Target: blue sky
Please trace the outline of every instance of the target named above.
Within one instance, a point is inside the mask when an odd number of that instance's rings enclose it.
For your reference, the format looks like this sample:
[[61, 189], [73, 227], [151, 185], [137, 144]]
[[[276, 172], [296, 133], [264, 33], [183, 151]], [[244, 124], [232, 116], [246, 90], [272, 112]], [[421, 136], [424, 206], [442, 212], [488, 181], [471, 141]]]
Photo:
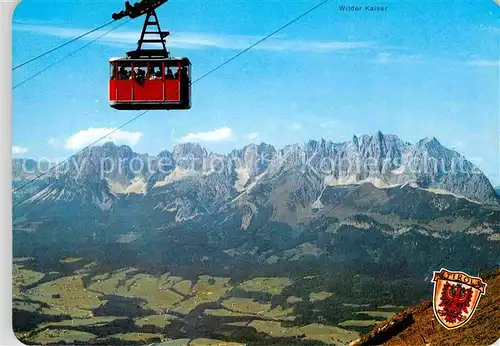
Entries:
[[[414, 142], [424, 137], [435, 136], [444, 145], [457, 150], [481, 168], [495, 185], [500, 185], [499, 160], [499, 72], [500, 8], [492, 1], [422, 2], [340, 2], [332, 0], [285, 30], [193, 86], [193, 108], [188, 111], [152, 111], [123, 129], [112, 139], [116, 142], [131, 145], [135, 151], [155, 154], [182, 141], [198, 141], [211, 150], [223, 153], [251, 142], [267, 142], [280, 147], [290, 143], [322, 138], [338, 141], [351, 139], [354, 134], [392, 133], [407, 141]], [[107, 103], [108, 58], [124, 55], [125, 51], [134, 49], [144, 20], [140, 18], [128, 23], [13, 91], [13, 155], [60, 160], [135, 116], [137, 112], [112, 110]], [[198, 77], [319, 2], [307, 0], [230, 1], [186, 0], [171, 0], [157, 11], [162, 28], [171, 32], [168, 43], [172, 56], [188, 56], [193, 64], [193, 77]], [[46, 1], [22, 0], [13, 17], [13, 61], [15, 65], [110, 20], [111, 14], [124, 7], [123, 1]], [[13, 72], [13, 84], [17, 83], [96, 37], [90, 36]], [[386, 5], [387, 12], [339, 12], [339, 5]]]

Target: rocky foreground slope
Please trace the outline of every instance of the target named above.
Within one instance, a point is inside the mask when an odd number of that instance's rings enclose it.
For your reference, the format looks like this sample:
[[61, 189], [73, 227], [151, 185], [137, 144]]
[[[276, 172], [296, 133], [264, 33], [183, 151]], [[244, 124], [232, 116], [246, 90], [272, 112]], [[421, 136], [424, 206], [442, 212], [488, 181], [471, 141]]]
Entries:
[[380, 323], [369, 333], [351, 344], [352, 346], [371, 345], [386, 345], [390, 346], [409, 345], [491, 345], [500, 340], [500, 268], [483, 278], [488, 283], [487, 294], [483, 297], [470, 321], [462, 327], [454, 330], [448, 330], [441, 326], [434, 316], [431, 300], [424, 301], [418, 305], [409, 308], [396, 315], [391, 319]]

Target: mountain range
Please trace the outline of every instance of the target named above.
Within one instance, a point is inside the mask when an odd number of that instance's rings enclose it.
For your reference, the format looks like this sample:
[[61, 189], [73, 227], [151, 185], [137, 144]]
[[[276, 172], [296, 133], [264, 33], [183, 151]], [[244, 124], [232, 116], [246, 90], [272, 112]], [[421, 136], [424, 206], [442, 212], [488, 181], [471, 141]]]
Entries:
[[[82, 193], [94, 192], [93, 200], [104, 206], [116, 196], [126, 194], [148, 194], [169, 184], [190, 181], [201, 205], [208, 206], [209, 212], [222, 203], [236, 199], [267, 183], [288, 174], [298, 174], [309, 194], [318, 198], [326, 187], [370, 183], [379, 188], [386, 188], [405, 185], [437, 193], [452, 194], [478, 203], [495, 204], [498, 200], [495, 190], [484, 174], [468, 160], [455, 151], [445, 148], [434, 138], [425, 138], [413, 144], [400, 140], [397, 136], [379, 132], [374, 135], [354, 136], [350, 142], [338, 143], [324, 140], [310, 141], [302, 145], [294, 144], [279, 150], [268, 144], [252, 144], [224, 155], [209, 152], [198, 144], [187, 143], [176, 145], [171, 152], [166, 150], [155, 156], [135, 153], [128, 146], [117, 146], [110, 142], [100, 146], [92, 147], [52, 170], [36, 183], [45, 191], [34, 198], [40, 200], [49, 198], [62, 199], [83, 197]], [[14, 182], [30, 179], [47, 170], [49, 164], [17, 159], [13, 163]]]

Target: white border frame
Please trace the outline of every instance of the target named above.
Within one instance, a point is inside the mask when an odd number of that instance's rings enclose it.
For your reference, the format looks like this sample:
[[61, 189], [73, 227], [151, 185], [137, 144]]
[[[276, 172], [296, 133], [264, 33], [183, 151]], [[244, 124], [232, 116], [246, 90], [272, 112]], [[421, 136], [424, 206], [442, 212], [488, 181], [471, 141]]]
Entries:
[[14, 11], [20, 0], [0, 0], [0, 45], [2, 49], [0, 61], [1, 68], [0, 83], [1, 92], [0, 103], [2, 110], [0, 123], [1, 133], [0, 137], [1, 145], [0, 163], [1, 171], [1, 177], [0, 194], [1, 198], [0, 217], [2, 227], [0, 229], [2, 242], [1, 243], [2, 250], [0, 256], [1, 260], [0, 271], [1, 278], [0, 283], [1, 290], [0, 297], [0, 345], [24, 345], [15, 336], [12, 326], [12, 206], [12, 102], [12, 21]]

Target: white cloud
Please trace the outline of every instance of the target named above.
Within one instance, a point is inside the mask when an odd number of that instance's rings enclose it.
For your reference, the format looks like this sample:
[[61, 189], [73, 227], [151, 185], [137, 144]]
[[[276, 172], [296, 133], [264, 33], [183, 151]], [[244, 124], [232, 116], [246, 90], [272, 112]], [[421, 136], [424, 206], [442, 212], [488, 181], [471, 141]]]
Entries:
[[500, 34], [500, 28], [496, 27], [489, 27], [489, 31], [494, 34]]
[[[177, 48], [196, 49], [213, 48], [237, 50], [241, 50], [246, 48], [262, 38], [262, 36], [252, 35], [229, 35], [206, 33], [178, 32], [170, 36], [168, 41], [169, 47]], [[253, 48], [257, 50], [280, 51], [327, 52], [341, 50], [351, 50], [356, 49], [375, 48], [376, 42], [353, 41], [322, 41], [289, 39], [282, 37], [272, 37]], [[14, 25], [14, 31], [21, 31], [63, 38], [74, 38], [89, 30], [84, 28], [68, 28], [45, 25], [39, 25], [27, 24], [16, 22]], [[136, 44], [138, 37], [138, 33], [134, 31], [124, 31], [120, 32], [111, 32], [99, 39], [99, 42], [123, 46], [123, 45]], [[84, 39], [91, 40], [103, 34], [105, 30], [100, 30], [84, 37]]]
[[465, 144], [463, 141], [459, 140], [455, 140], [452, 144], [452, 148], [455, 149], [459, 149], [464, 148]]
[[19, 146], [14, 146], [16, 145], [12, 146], [12, 153], [15, 154], [22, 154], [28, 152], [28, 148], [21, 147]]
[[500, 60], [474, 60], [466, 62], [466, 65], [478, 67], [499, 67], [500, 65]]
[[[112, 141], [116, 144], [123, 144], [133, 146], [138, 143], [138, 142], [142, 136], [142, 132], [131, 132], [119, 130], [115, 128], [88, 128], [88, 129], [80, 131], [67, 138], [65, 145], [66, 149], [75, 150], [80, 149], [89, 145], [96, 141], [101, 139], [104, 141]], [[112, 134], [108, 136], [112, 131]]]
[[173, 128], [172, 129], [170, 132], [169, 138], [172, 140], [174, 140], [176, 132], [176, 130], [177, 129]]
[[223, 127], [211, 131], [192, 133], [190, 133], [180, 139], [181, 142], [211, 142], [222, 141], [227, 140], [232, 138], [233, 134], [232, 129], [227, 127]]
[[289, 128], [292, 130], [297, 131], [302, 129], [302, 125], [297, 123], [293, 123], [289, 125]]
[[340, 124], [336, 121], [334, 120], [331, 120], [327, 121], [321, 124], [320, 125], [321, 128], [332, 128], [337, 126]]
[[260, 134], [257, 132], [253, 132], [255, 133], [250, 133], [246, 135], [246, 138], [249, 140], [253, 140], [257, 138], [257, 136], [258, 138]]
[[65, 145], [65, 143], [64, 139], [52, 137], [48, 139], [47, 144], [52, 147], [58, 148], [66, 146]]
[[[491, 34], [495, 35], [499, 35], [500, 33], [500, 27], [491, 26], [480, 24], [474, 27], [479, 30], [488, 32]], [[500, 1], [495, 0], [494, 1], [498, 2]]]
[[422, 56], [418, 55], [395, 55], [391, 53], [383, 52], [385, 53], [379, 53], [376, 57], [372, 62], [379, 64], [385, 64], [406, 63], [417, 63], [422, 62]]

